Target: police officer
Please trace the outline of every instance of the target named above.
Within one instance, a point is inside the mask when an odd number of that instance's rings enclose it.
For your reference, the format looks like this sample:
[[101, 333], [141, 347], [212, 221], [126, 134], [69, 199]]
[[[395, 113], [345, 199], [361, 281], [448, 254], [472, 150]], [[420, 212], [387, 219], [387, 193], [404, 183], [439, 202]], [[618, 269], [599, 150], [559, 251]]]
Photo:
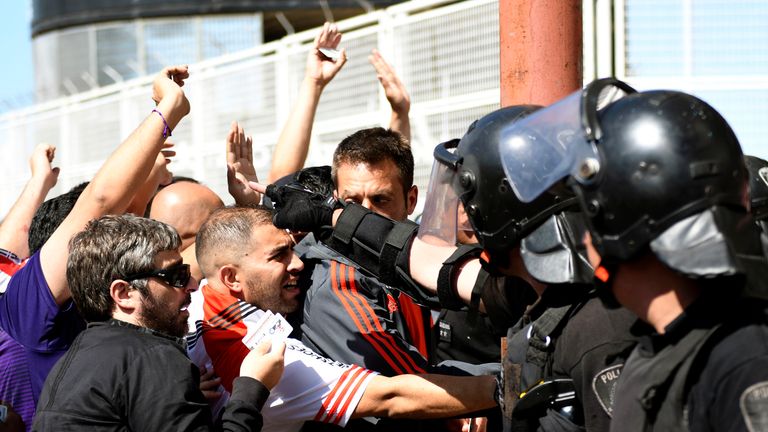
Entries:
[[637, 328], [645, 335], [627, 360], [617, 387], [611, 429], [616, 431], [651, 430], [768, 430], [768, 326], [766, 322], [766, 290], [768, 269], [747, 202], [747, 173], [737, 138], [723, 117], [708, 104], [690, 95], [674, 91], [624, 92], [626, 85], [614, 79], [601, 80], [513, 125], [502, 140], [501, 155], [507, 179], [520, 200], [533, 200], [566, 178], [587, 217], [591, 239], [587, 243], [603, 297], [609, 302], [616, 301], [637, 315], [643, 325]]
[[[500, 139], [510, 125], [539, 108], [532, 106], [518, 106], [495, 111], [474, 123], [462, 139], [440, 144], [435, 150], [436, 157], [418, 238], [412, 241], [414, 231], [407, 225], [396, 225], [350, 204], [340, 215], [334, 231], [325, 241], [384, 280], [393, 279], [396, 286], [409, 286], [396, 278], [412, 274], [418, 281], [411, 294], [449, 308], [460, 308], [464, 300], [486, 311], [496, 327], [508, 329], [509, 350], [505, 363], [505, 430], [581, 430], [607, 430], [612, 406], [613, 391], [624, 360], [635, 341], [628, 331], [633, 319], [624, 311], [610, 311], [604, 308], [591, 291], [592, 270], [582, 249], [583, 220], [579, 215], [575, 196], [564, 188], [527, 203], [518, 199], [505, 179], [498, 152]], [[313, 206], [305, 196], [299, 206], [286, 194], [290, 191], [272, 189], [273, 200], [285, 206], [275, 221], [295, 227], [296, 221], [307, 217], [307, 208], [319, 215], [323, 207]], [[457, 234], [463, 230], [474, 230], [483, 249], [470, 247], [454, 248]], [[446, 258], [437, 253], [407, 253], [410, 240], [423, 247], [442, 246], [450, 250]], [[436, 277], [419, 277], [417, 273], [437, 263]], [[327, 207], [320, 223], [329, 225], [331, 209]], [[465, 282], [467, 272], [473, 275], [467, 291]]]

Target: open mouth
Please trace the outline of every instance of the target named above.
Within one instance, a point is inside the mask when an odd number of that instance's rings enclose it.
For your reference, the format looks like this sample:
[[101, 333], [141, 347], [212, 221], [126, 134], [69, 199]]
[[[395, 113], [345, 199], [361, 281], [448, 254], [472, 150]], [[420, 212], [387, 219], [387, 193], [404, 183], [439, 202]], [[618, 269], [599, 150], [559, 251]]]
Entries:
[[290, 281], [284, 285], [283, 284], [283, 289], [288, 290], [298, 289], [298, 281], [296, 280], [292, 281]]

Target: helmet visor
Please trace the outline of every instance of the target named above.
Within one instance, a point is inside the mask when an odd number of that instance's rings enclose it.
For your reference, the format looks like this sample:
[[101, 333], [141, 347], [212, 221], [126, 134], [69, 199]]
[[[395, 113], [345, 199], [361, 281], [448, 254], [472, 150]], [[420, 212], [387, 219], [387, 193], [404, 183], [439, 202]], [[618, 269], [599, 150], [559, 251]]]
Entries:
[[[599, 171], [599, 159], [594, 143], [600, 129], [595, 125], [597, 110], [627, 94], [623, 89], [598, 81], [601, 85], [591, 85], [585, 89], [577, 91], [547, 108], [541, 109], [514, 123], [501, 132], [499, 147], [502, 164], [506, 177], [517, 197], [524, 202], [530, 202], [561, 180], [571, 175], [582, 183], [588, 183]], [[585, 117], [584, 111], [592, 113]]]
[[459, 213], [460, 203], [454, 188], [458, 173], [458, 158], [454, 158], [454, 163], [440, 159], [438, 153], [447, 154], [452, 157], [455, 152], [455, 146], [458, 140], [439, 144], [435, 152], [436, 156], [431, 173], [424, 209], [420, 223], [418, 234], [419, 239], [431, 244], [455, 246], [457, 239], [457, 230], [472, 230], [465, 215], [460, 222]]

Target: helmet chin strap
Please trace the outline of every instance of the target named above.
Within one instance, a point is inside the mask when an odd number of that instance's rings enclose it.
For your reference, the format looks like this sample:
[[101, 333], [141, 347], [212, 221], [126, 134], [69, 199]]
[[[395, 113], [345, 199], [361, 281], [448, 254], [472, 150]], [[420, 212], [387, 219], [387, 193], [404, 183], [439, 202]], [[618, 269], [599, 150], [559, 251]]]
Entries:
[[606, 262], [602, 262], [594, 272], [593, 283], [596, 289], [596, 293], [606, 308], [611, 309], [617, 309], [622, 307], [614, 295], [612, 290], [614, 277], [618, 268], [618, 263]]

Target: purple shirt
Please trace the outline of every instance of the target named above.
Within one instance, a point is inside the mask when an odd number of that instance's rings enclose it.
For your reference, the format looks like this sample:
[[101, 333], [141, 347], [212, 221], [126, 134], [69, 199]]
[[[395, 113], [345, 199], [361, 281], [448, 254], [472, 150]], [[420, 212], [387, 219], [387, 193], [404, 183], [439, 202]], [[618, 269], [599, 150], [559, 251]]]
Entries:
[[38, 252], [32, 256], [24, 267], [14, 274], [10, 281], [6, 292], [0, 299], [0, 327], [22, 346], [28, 363], [34, 401], [37, 402], [46, 377], [58, 359], [62, 357], [78, 334], [85, 328], [85, 323], [78, 313], [71, 299], [60, 308], [55, 302], [43, 274]]
[[0, 329], [0, 399], [10, 404], [25, 424], [27, 432], [31, 430], [35, 412], [35, 402], [33, 398], [32, 387], [26, 354], [24, 348], [3, 331]]

